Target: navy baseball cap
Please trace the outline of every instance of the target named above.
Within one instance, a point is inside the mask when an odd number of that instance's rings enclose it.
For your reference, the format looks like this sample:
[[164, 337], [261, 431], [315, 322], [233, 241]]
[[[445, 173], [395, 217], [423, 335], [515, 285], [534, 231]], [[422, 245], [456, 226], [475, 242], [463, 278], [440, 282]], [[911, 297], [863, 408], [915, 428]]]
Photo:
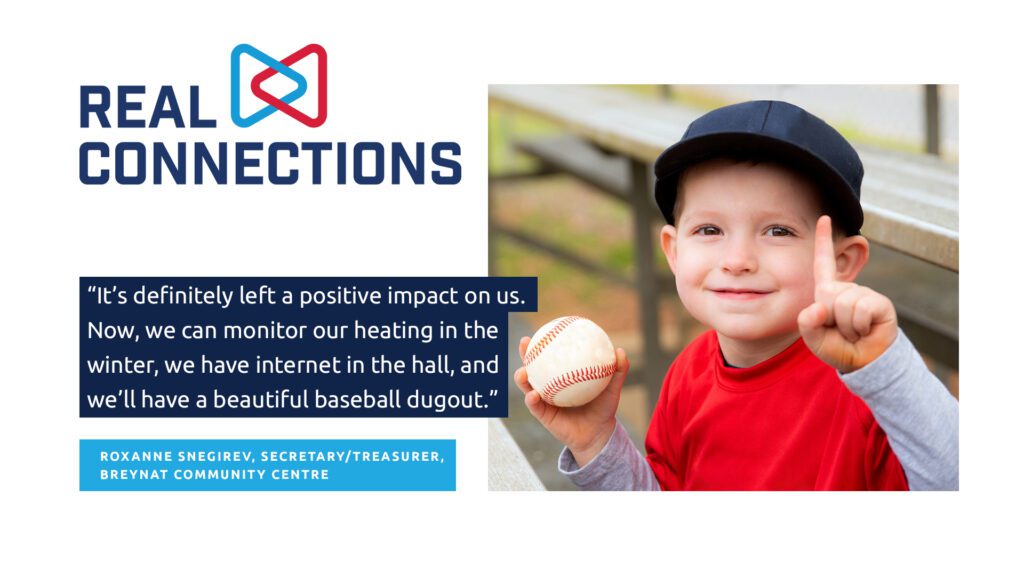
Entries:
[[783, 164], [812, 179], [821, 189], [826, 210], [847, 234], [858, 234], [863, 222], [863, 211], [860, 204], [860, 188], [863, 176], [863, 166], [857, 152], [836, 130], [822, 120], [799, 107], [783, 101], [749, 101], [716, 109], [694, 120], [688, 127], [681, 140], [665, 150], [655, 162], [655, 199], [667, 222], [673, 224], [678, 177], [685, 168], [716, 157], [761, 158]]

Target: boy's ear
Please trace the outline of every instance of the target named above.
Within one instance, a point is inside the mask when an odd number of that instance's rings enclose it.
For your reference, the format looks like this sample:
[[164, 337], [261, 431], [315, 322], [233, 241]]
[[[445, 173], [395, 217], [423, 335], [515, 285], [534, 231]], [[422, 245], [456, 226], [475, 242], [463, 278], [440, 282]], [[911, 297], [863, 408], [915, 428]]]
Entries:
[[843, 238], [836, 243], [836, 279], [845, 282], [854, 282], [861, 271], [869, 260], [869, 243], [863, 235], [856, 235]]
[[660, 242], [663, 253], [673, 274], [675, 274], [676, 252], [676, 239], [677, 231], [674, 226], [666, 224], [662, 227], [660, 235]]

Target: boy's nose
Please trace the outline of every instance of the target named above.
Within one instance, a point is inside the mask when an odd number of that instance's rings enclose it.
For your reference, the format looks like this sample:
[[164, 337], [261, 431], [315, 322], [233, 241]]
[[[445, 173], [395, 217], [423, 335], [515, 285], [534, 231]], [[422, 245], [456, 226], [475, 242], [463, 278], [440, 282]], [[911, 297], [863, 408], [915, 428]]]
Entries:
[[724, 271], [734, 274], [752, 273], [757, 271], [757, 261], [755, 252], [750, 242], [743, 239], [734, 238], [728, 243], [721, 265]]

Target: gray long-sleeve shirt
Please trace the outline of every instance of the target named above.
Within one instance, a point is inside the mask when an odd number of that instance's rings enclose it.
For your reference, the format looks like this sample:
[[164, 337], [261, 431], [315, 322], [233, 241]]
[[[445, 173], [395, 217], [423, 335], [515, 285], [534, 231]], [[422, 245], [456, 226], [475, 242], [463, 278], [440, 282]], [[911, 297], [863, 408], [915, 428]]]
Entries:
[[[910, 490], [959, 490], [959, 406], [956, 400], [930, 371], [907, 337], [900, 331], [896, 340], [881, 356], [863, 368], [840, 377], [852, 392], [863, 399], [886, 434], [890, 445], [902, 465]], [[602, 451], [587, 465], [580, 469], [568, 448], [564, 448], [559, 458], [559, 470], [581, 488], [588, 490], [659, 490], [660, 486], [649, 464], [631, 440], [621, 423], [617, 423], [614, 433]]]

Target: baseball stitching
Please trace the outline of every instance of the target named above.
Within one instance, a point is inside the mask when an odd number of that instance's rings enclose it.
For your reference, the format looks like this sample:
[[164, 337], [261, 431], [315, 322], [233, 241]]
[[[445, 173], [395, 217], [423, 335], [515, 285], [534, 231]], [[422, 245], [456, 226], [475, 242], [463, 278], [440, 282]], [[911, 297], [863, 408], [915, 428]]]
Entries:
[[543, 394], [545, 401], [550, 404], [554, 404], [554, 398], [558, 393], [572, 385], [582, 382], [605, 377], [615, 373], [617, 363], [613, 362], [608, 364], [591, 366], [571, 371], [554, 378], [545, 390]]
[[532, 347], [527, 353], [524, 359], [524, 365], [529, 365], [554, 339], [558, 335], [567, 327], [574, 322], [583, 318], [579, 316], [568, 316], [557, 323], [544, 335], [536, 342], [536, 347]]

